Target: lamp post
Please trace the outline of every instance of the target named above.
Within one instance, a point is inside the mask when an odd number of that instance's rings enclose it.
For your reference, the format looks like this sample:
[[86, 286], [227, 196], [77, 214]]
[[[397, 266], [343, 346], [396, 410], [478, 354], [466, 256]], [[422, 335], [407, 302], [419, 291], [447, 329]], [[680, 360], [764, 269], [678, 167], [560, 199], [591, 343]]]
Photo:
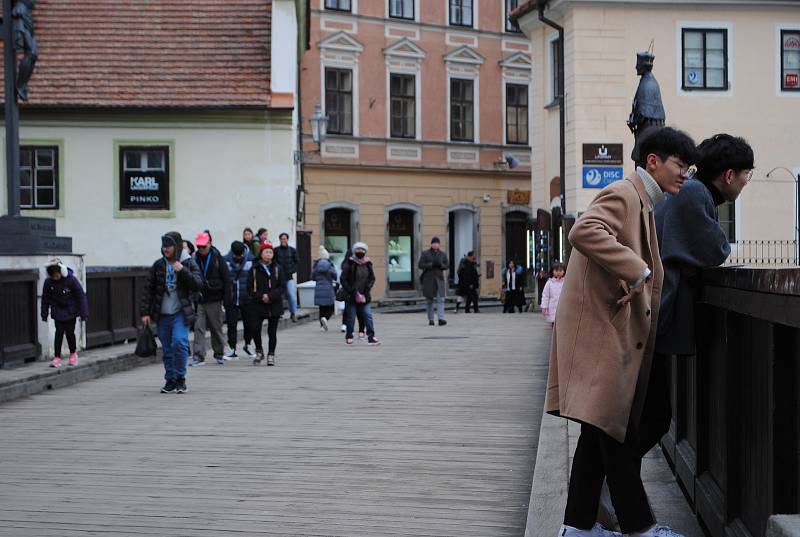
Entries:
[[800, 173], [796, 174], [786, 167], [778, 166], [766, 173], [767, 178], [776, 171], [784, 171], [790, 175], [795, 186], [795, 201], [796, 205], [794, 213], [794, 217], [795, 221], [794, 225], [795, 259], [795, 263], [800, 265]]
[[309, 121], [312, 129], [312, 138], [314, 142], [318, 144], [318, 151], [321, 151], [321, 144], [325, 141], [327, 134], [328, 117], [323, 114], [320, 103], [316, 103], [314, 111]]
[[4, 45], [4, 76], [6, 151], [7, 205], [7, 216], [16, 217], [20, 215], [19, 160], [19, 111], [17, 102], [16, 79], [16, 52], [14, 44], [13, 0], [3, 0], [2, 25], [2, 38]]

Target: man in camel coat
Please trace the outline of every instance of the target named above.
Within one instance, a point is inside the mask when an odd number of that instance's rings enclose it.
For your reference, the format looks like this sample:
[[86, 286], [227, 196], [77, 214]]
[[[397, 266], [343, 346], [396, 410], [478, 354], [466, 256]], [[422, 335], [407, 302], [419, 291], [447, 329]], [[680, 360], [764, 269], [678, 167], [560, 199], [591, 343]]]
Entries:
[[611, 497], [622, 531], [629, 537], [673, 537], [679, 535], [665, 526], [656, 526], [640, 476], [641, 460], [637, 430], [639, 423], [646, 420], [649, 409], [670, 402], [647, 400], [647, 388], [655, 339], [663, 275], [653, 211], [666, 192], [677, 193], [688, 176], [688, 168], [695, 160], [695, 143], [685, 134], [669, 127], [653, 128], [641, 142], [640, 161], [634, 174], [603, 189], [572, 228], [569, 238], [573, 248], [554, 326], [545, 411], [582, 423], [581, 433], [574, 457], [564, 522], [558, 537], [597, 537], [618, 535], [595, 524], [602, 483], [607, 479]]

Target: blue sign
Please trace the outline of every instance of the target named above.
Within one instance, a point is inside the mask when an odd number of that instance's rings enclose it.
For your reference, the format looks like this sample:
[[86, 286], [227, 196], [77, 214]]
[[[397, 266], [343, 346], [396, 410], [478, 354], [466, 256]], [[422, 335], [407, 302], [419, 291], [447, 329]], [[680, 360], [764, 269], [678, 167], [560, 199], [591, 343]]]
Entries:
[[601, 189], [616, 181], [623, 179], [623, 167], [599, 166], [583, 166], [583, 187]]

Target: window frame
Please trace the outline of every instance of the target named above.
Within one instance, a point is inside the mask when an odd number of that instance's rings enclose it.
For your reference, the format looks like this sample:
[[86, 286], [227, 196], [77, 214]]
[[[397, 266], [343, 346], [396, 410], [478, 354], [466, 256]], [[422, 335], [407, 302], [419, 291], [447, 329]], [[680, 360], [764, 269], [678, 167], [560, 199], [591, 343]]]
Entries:
[[[146, 145], [132, 144], [122, 144], [117, 148], [118, 168], [118, 176], [119, 190], [116, 202], [117, 209], [122, 212], [139, 211], [146, 212], [171, 211], [173, 202], [171, 167], [171, 146], [164, 144], [150, 144]], [[163, 172], [166, 176], [166, 192], [167, 198], [165, 206], [149, 208], [141, 207], [125, 207], [123, 201], [123, 193], [122, 182], [127, 171], [139, 171], [143, 174], [153, 171]], [[136, 168], [128, 168], [126, 162], [125, 156], [126, 152], [138, 152], [147, 157], [148, 152], [164, 151], [162, 164], [159, 168], [149, 166]]]
[[[680, 90], [686, 92], [726, 92], [731, 90], [730, 68], [729, 29], [724, 27], [702, 26], [693, 27], [685, 26], [680, 28], [681, 35], [680, 58]], [[686, 32], [702, 32], [703, 52], [703, 87], [687, 86], [685, 80], [686, 67], [685, 64]], [[723, 86], [708, 87], [707, 83], [708, 79], [707, 72], [707, 35], [712, 32], [722, 34], [723, 48]]]
[[[530, 84], [512, 81], [505, 81], [504, 86], [505, 91], [504, 108], [505, 130], [505, 145], [512, 145], [529, 146], [530, 142]], [[524, 141], [516, 140], [512, 142], [509, 129], [511, 125], [509, 110], [512, 106], [516, 110], [515, 117], [518, 121], [520, 117], [524, 117], [526, 122], [525, 137]], [[518, 104], [509, 104], [509, 88], [514, 88], [521, 91], [525, 96], [525, 102], [524, 107]], [[520, 109], [524, 109], [524, 114], [520, 115]], [[518, 122], [516, 126], [519, 135], [519, 126]]]
[[[729, 213], [730, 219], [723, 221], [719, 218], [719, 210], [717, 210], [718, 222], [723, 231], [726, 236], [729, 243], [733, 244], [737, 242], [738, 224], [738, 214], [739, 206], [738, 200], [733, 202], [727, 201], [722, 206], [728, 205], [729, 209]], [[728, 234], [730, 230], [733, 234]]]
[[[355, 101], [355, 74], [353, 68], [347, 67], [329, 66], [325, 65], [323, 68], [323, 84], [322, 84], [324, 99], [325, 115], [329, 119], [326, 133], [347, 136], [355, 136], [355, 117], [354, 108], [358, 105]], [[350, 98], [350, 119], [349, 132], [342, 130], [335, 130], [331, 120], [332, 110], [329, 99], [329, 91], [332, 91], [338, 94], [349, 94]], [[340, 73], [347, 72], [350, 76], [350, 91], [336, 89], [330, 90], [327, 85], [329, 71], [335, 71]], [[341, 117], [341, 112], [337, 109], [335, 114]]]
[[[403, 13], [402, 15], [392, 14], [392, 9], [394, 0], [387, 0], [387, 17], [393, 19], [399, 20], [416, 21], [417, 13], [417, 5], [416, 7], [417, 0], [398, 0], [403, 3], [408, 2], [410, 3], [411, 15], [410, 17]], [[404, 12], [404, 7], [400, 10]], [[403, 5], [401, 2], [401, 6]]]
[[[176, 184], [175, 162], [177, 158], [175, 139], [113, 139], [113, 150], [114, 186], [113, 218], [117, 219], [136, 218], [175, 218], [178, 199]], [[167, 147], [168, 156], [165, 166], [168, 177], [168, 183], [169, 209], [145, 209], [141, 208], [131, 209], [121, 209], [120, 204], [122, 193], [122, 182], [124, 177], [120, 151], [124, 148], [146, 148], [150, 149]]]
[[[419, 135], [417, 121], [419, 112], [417, 103], [418, 95], [417, 81], [418, 74], [413, 73], [389, 71], [388, 75], [389, 105], [388, 115], [389, 121], [388, 129], [390, 138], [395, 139], [418, 139]], [[414, 130], [410, 134], [405, 132], [405, 127], [407, 124], [407, 117], [404, 115], [402, 119], [403, 128], [399, 134], [394, 131], [394, 123], [393, 106], [395, 98], [399, 99], [403, 103], [407, 106], [410, 104], [412, 108], [412, 120], [411, 124]], [[412, 96], [404, 95], [397, 96], [393, 94], [393, 78], [396, 77], [410, 80], [413, 92]]]
[[556, 105], [560, 104], [559, 97], [561, 93], [560, 81], [558, 73], [560, 66], [561, 55], [560, 50], [562, 45], [560, 39], [556, 33], [556, 37], [550, 39], [549, 44], [550, 74], [550, 79], [551, 105]]
[[[351, 13], [353, 12], [353, 0], [323, 0], [323, 6], [326, 11], [333, 11]], [[328, 2], [336, 2], [337, 6], [344, 2], [348, 2], [349, 6], [348, 8], [334, 7], [329, 7]]]
[[[503, 5], [503, 18], [504, 22], [503, 27], [505, 33], [522, 34], [522, 31], [514, 24], [509, 20], [509, 16], [512, 11], [520, 6], [523, 0], [504, 0]], [[512, 2], [517, 4], [512, 8], [510, 7]]]
[[[448, 116], [449, 122], [448, 129], [450, 141], [461, 142], [476, 143], [476, 131], [477, 127], [476, 116], [476, 111], [477, 92], [476, 94], [477, 80], [474, 78], [470, 78], [458, 76], [450, 76], [448, 79]], [[469, 122], [471, 126], [471, 136], [457, 137], [454, 134], [454, 125], [455, 119], [453, 115], [453, 107], [455, 103], [453, 95], [454, 82], [469, 83], [472, 85], [472, 101], [460, 101], [464, 103], [470, 102], [471, 106], [471, 121]], [[464, 123], [467, 124], [466, 117]]]
[[[20, 211], [30, 211], [40, 214], [43, 210], [58, 213], [62, 211], [61, 158], [61, 148], [59, 144], [51, 143], [21, 143], [20, 148], [20, 181], [19, 185], [20, 195]], [[43, 170], [49, 170], [53, 172], [53, 187], [41, 187], [37, 186], [38, 157], [37, 152], [41, 150], [53, 151], [51, 167], [42, 167]], [[37, 204], [38, 190], [53, 190], [53, 205], [41, 206]], [[22, 184], [21, 175], [23, 169], [30, 169], [31, 175], [30, 186], [25, 188]], [[31, 166], [22, 166], [21, 155], [23, 151], [31, 151]], [[22, 204], [22, 189], [30, 190], [30, 207]]]
[[[448, 12], [448, 24], [451, 26], [466, 28], [475, 28], [475, 9], [476, 0], [447, 0]], [[469, 2], [469, 16], [470, 20], [468, 25], [463, 22], [465, 8], [464, 3]], [[462, 22], [454, 22], [453, 17], [454, 9], [460, 9]]]
[[784, 71], [785, 71], [784, 60], [784, 34], [796, 34], [800, 40], [800, 28], [791, 28], [781, 27], [779, 33], [779, 47], [778, 52], [780, 64], [779, 71], [779, 92], [796, 93], [800, 92], [800, 84], [795, 87], [788, 87], [784, 85], [785, 76]]

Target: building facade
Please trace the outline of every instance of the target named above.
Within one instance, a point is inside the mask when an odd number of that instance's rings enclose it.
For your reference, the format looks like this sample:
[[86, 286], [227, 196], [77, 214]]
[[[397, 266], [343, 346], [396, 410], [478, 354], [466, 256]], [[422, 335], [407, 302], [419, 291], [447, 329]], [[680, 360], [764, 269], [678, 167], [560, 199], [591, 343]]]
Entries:
[[[585, 209], [603, 185], [635, 170], [630, 157], [634, 139], [626, 125], [639, 79], [635, 71], [636, 53], [653, 45], [655, 59], [653, 72], [660, 86], [668, 124], [689, 133], [698, 142], [721, 131], [745, 137], [754, 148], [756, 167], [753, 179], [736, 202], [720, 206], [720, 219], [733, 245], [734, 257], [742, 241], [778, 241], [786, 244], [797, 238], [798, 204], [797, 177], [800, 172], [800, 121], [800, 11], [796, 2], [776, 0], [753, 2], [691, 0], [673, 3], [650, 0], [627, 2], [553, 0], [546, 3], [545, 16], [565, 28], [564, 58], [566, 133], [566, 213], [578, 214]], [[532, 143], [532, 176], [533, 208], [558, 213], [559, 172], [558, 33], [539, 20], [537, 0], [521, 4], [512, 17], [530, 39], [533, 65], [532, 104], [532, 128], [537, 134]], [[598, 152], [605, 152], [606, 162], [598, 158]]]
[[[507, 21], [507, 14], [520, 3], [513, 0], [312, 0], [310, 16], [310, 49], [303, 55], [301, 67], [304, 197], [303, 228], [311, 234], [311, 244], [324, 244], [338, 264], [355, 241], [366, 241], [376, 272], [375, 296], [418, 295], [419, 289], [418, 258], [433, 236], [439, 236], [451, 260], [450, 281], [459, 261], [469, 250], [475, 250], [481, 265], [483, 293], [498, 293], [501, 268], [508, 257], [526, 265], [529, 255], [527, 225], [530, 218], [530, 129], [531, 48], [528, 39]], [[315, 143], [309, 118], [317, 105], [327, 118], [327, 137], [319, 144]], [[515, 157], [521, 166], [510, 169], [505, 157]]]
[[40, 1], [34, 11], [40, 55], [30, 86], [30, 101], [21, 104], [21, 198], [23, 215], [55, 217], [59, 234], [72, 237], [74, 252], [83, 254], [86, 266], [127, 266], [149, 264], [158, 254], [161, 234], [175, 229], [190, 241], [203, 229], [211, 230], [216, 246], [225, 253], [231, 240], [240, 239], [244, 226], [268, 228], [276, 238], [281, 230], [293, 234], [296, 215], [295, 195], [300, 173], [291, 156], [297, 145], [295, 114], [299, 40], [296, 0], [231, 1], [214, 5], [189, 0], [103, 6], [83, 2]]

